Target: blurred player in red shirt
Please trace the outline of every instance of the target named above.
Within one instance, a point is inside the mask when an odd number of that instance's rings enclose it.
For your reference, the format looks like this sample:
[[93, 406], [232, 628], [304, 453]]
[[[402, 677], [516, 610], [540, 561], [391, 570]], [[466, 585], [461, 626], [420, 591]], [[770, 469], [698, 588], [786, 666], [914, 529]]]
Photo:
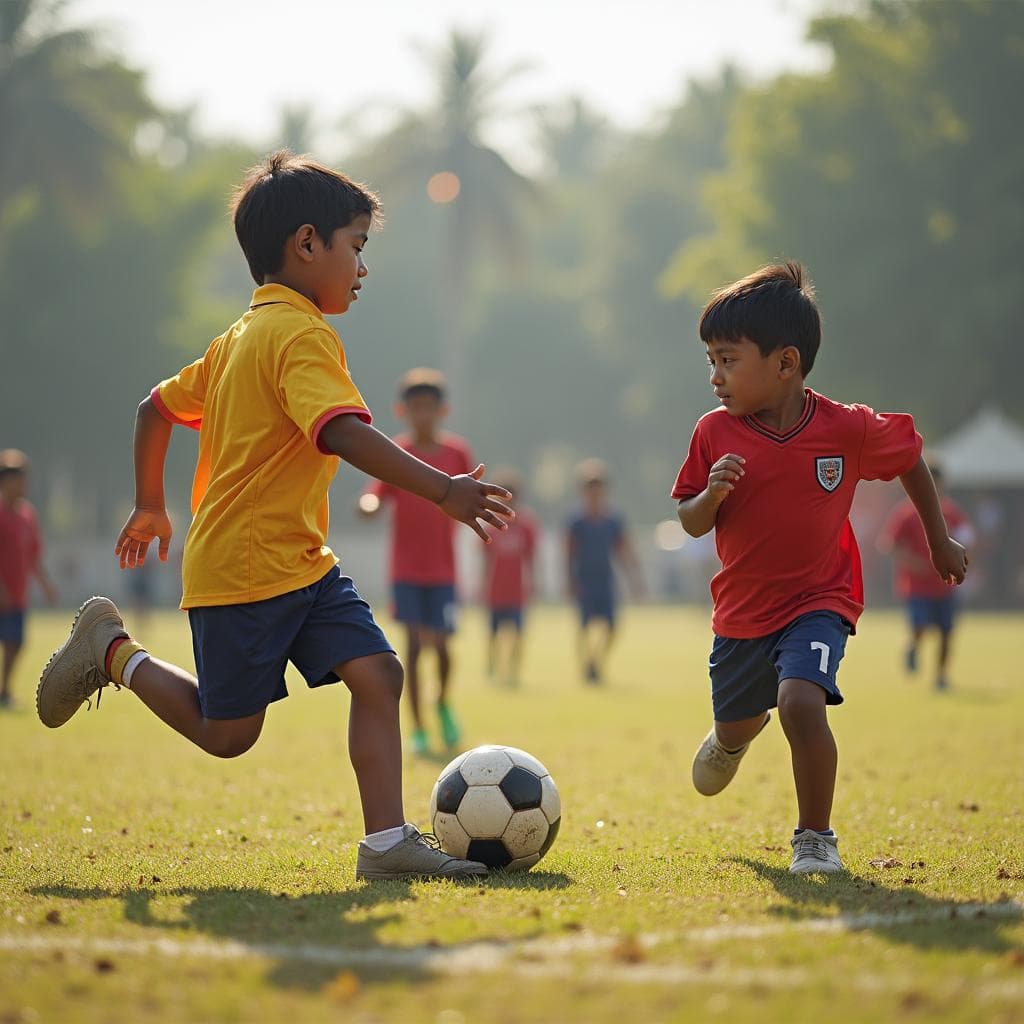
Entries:
[[[933, 569], [927, 537], [912, 502], [908, 498], [895, 507], [884, 527], [879, 546], [883, 552], [891, 554], [894, 561], [894, 586], [896, 595], [906, 603], [911, 637], [905, 653], [905, 664], [910, 673], [916, 672], [918, 664], [918, 647], [925, 631], [932, 625], [939, 631], [940, 640], [935, 688], [941, 691], [949, 687], [947, 671], [957, 607], [957, 592], [938, 577]], [[948, 525], [951, 536], [967, 548], [974, 542], [974, 530], [963, 510], [944, 493], [942, 469], [932, 461], [929, 466], [939, 494], [942, 512]]]
[[11, 683], [15, 663], [23, 646], [26, 613], [30, 579], [36, 577], [50, 605], [56, 601], [57, 592], [42, 563], [42, 541], [33, 506], [26, 499], [30, 465], [26, 455], [15, 449], [0, 451], [0, 647], [2, 651], [2, 665], [0, 669], [0, 708], [12, 705]]
[[539, 525], [531, 512], [520, 504], [523, 483], [518, 473], [510, 468], [494, 471], [493, 479], [514, 496], [508, 503], [516, 510], [516, 518], [509, 522], [509, 528], [482, 548], [483, 554], [485, 599], [490, 615], [490, 633], [487, 657], [487, 669], [489, 677], [513, 688], [518, 686], [521, 663], [525, 604], [533, 597], [535, 556], [539, 539]]
[[[359, 510], [365, 517], [378, 514], [385, 503], [392, 506], [389, 570], [395, 619], [406, 626], [406, 688], [414, 723], [412, 752], [425, 755], [430, 747], [421, 706], [419, 658], [425, 648], [433, 648], [437, 653], [439, 686], [436, 704], [443, 743], [450, 749], [457, 745], [462, 734], [448, 698], [452, 667], [449, 640], [456, 628], [456, 570], [453, 521], [431, 502], [376, 479], [367, 488], [359, 500]], [[408, 371], [399, 382], [397, 414], [408, 423], [409, 430], [394, 439], [397, 445], [422, 461], [451, 475], [473, 472], [474, 463], [467, 441], [440, 428], [448, 413], [445, 379], [440, 372], [425, 367]]]

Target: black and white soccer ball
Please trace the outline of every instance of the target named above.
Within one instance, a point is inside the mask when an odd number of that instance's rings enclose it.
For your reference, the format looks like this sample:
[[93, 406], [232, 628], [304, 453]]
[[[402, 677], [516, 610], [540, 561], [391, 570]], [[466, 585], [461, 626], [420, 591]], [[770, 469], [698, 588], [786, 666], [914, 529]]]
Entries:
[[446, 852], [453, 856], [512, 871], [528, 869], [538, 862], [553, 844], [559, 829], [561, 812], [559, 792], [551, 776], [541, 762], [523, 750], [509, 746], [484, 745], [459, 755], [442, 770], [431, 794], [430, 805], [431, 828]]

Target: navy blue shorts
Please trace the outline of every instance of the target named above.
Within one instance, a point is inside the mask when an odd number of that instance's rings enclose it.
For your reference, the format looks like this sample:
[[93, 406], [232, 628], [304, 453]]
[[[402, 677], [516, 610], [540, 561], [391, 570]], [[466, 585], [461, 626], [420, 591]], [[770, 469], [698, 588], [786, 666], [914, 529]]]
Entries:
[[450, 634], [456, 631], [456, 601], [454, 584], [426, 585], [401, 582], [394, 582], [393, 587], [393, 617], [405, 625], [422, 627], [440, 633]]
[[491, 634], [497, 633], [503, 624], [511, 624], [517, 631], [521, 631], [523, 626], [523, 606], [502, 606], [490, 608]]
[[728, 722], [754, 717], [777, 705], [779, 683], [784, 678], [808, 679], [826, 691], [826, 704], [837, 705], [844, 701], [836, 683], [837, 672], [852, 626], [838, 614], [828, 611], [815, 611], [800, 616], [779, 630], [767, 636], [748, 639], [730, 639], [715, 635], [710, 658], [710, 671], [715, 721]]
[[944, 633], [952, 632], [956, 610], [956, 594], [952, 592], [941, 597], [910, 597], [907, 601], [907, 608], [911, 627], [915, 630], [921, 630], [933, 625]]
[[17, 609], [0, 612], [0, 642], [19, 646], [24, 643], [25, 609]]
[[615, 594], [611, 590], [603, 589], [596, 589], [590, 590], [583, 588], [578, 591], [577, 601], [581, 623], [584, 627], [593, 620], [605, 620], [611, 627], [615, 624], [616, 606]]
[[333, 668], [351, 660], [384, 652], [395, 653], [375, 621], [369, 605], [359, 597], [351, 579], [342, 575], [336, 565], [319, 581], [304, 588], [258, 602], [188, 609], [199, 685], [200, 704], [204, 718], [235, 719], [257, 714], [272, 702], [286, 697], [285, 670], [288, 660], [294, 664], [311, 688], [339, 680]]

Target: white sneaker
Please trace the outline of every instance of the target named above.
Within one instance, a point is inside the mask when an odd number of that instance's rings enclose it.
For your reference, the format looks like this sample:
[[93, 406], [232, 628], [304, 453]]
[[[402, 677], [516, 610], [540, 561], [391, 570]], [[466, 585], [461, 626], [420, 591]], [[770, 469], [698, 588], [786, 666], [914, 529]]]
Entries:
[[792, 837], [793, 855], [789, 871], [793, 874], [834, 873], [845, 870], [837, 850], [838, 838], [834, 835], [823, 835], [812, 829], [803, 829]]
[[[692, 764], [692, 782], [697, 791], [706, 796], [715, 795], [725, 788], [736, 774], [740, 762], [748, 750], [752, 740], [734, 752], [727, 751], [717, 739], [714, 727], [710, 731], [697, 751]], [[768, 713], [759, 733], [766, 726], [772, 715]]]

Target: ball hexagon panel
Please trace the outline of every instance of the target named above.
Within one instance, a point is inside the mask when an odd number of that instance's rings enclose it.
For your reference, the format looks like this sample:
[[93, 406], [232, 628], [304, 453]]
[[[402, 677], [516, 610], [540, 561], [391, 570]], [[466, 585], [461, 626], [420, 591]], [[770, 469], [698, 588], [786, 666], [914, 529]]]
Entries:
[[554, 842], [560, 827], [560, 817], [550, 824], [550, 826], [547, 837], [544, 842], [539, 852], [539, 857], [543, 857], [548, 851]]
[[499, 785], [502, 792], [514, 810], [521, 810], [540, 807], [542, 798], [542, 787], [540, 778], [531, 771], [519, 766], [513, 766], [502, 779]]
[[518, 748], [510, 747], [504, 747], [504, 750], [514, 765], [524, 768], [534, 773], [536, 776], [541, 777], [548, 774], [547, 770], [540, 761], [525, 751]]
[[468, 789], [468, 786], [460, 771], [456, 769], [442, 776], [438, 781], [433, 804], [437, 810], [450, 814], [454, 814], [458, 812], [462, 800]]
[[540, 806], [547, 820], [553, 824], [560, 819], [560, 796], [553, 780], [549, 774], [541, 779], [542, 795]]
[[552, 827], [539, 807], [528, 810], [516, 811], [512, 816], [502, 836], [507, 849], [514, 858], [521, 858], [539, 852], [547, 838], [549, 832]]
[[536, 864], [540, 859], [540, 853], [535, 853], [528, 856], [513, 859], [506, 867], [506, 871], [514, 871], [527, 870]]
[[469, 844], [467, 855], [468, 859], [480, 862], [492, 868], [506, 868], [513, 859], [501, 839], [472, 839]]
[[468, 836], [455, 815], [437, 811], [433, 818], [431, 827], [441, 842], [444, 850], [452, 856], [465, 860], [470, 841]]
[[491, 746], [474, 748], [459, 766], [460, 773], [470, 787], [476, 786], [497, 785], [512, 767], [511, 760], [501, 747]]
[[486, 785], [470, 786], [459, 804], [457, 815], [460, 823], [467, 834], [475, 839], [496, 839], [502, 836], [512, 816], [512, 809], [498, 786]]

